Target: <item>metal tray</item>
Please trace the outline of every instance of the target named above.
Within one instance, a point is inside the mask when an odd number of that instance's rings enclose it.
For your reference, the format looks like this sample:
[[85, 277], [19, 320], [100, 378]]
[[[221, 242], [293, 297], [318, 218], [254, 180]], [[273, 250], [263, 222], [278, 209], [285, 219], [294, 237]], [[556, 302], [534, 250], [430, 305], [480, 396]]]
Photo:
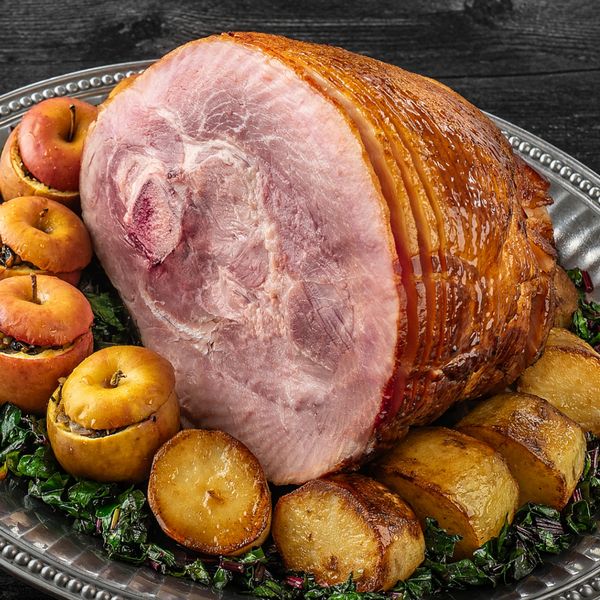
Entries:
[[[218, 595], [194, 583], [156, 574], [152, 569], [108, 560], [96, 538], [73, 533], [67, 518], [23, 494], [22, 490], [3, 482], [0, 486], [0, 567], [35, 586], [58, 597], [91, 600], [213, 598], [249, 598], [228, 590]], [[550, 210], [555, 227], [555, 234], [562, 264], [568, 267], [576, 265], [589, 270], [594, 281], [600, 281], [600, 176], [566, 154], [535, 136], [507, 122], [492, 116], [516, 151], [550, 180], [554, 204]], [[585, 598], [600, 598], [600, 533], [581, 537], [573, 548], [553, 558], [517, 585], [494, 590], [481, 588], [459, 595], [466, 598], [487, 598], [495, 600], [543, 599], [548, 600], [581, 600]], [[69, 95], [95, 103], [100, 102], [119, 80], [148, 66], [149, 60], [100, 67], [73, 73], [32, 84], [0, 97], [0, 144], [4, 143], [12, 126], [16, 125], [28, 107], [46, 98]]]

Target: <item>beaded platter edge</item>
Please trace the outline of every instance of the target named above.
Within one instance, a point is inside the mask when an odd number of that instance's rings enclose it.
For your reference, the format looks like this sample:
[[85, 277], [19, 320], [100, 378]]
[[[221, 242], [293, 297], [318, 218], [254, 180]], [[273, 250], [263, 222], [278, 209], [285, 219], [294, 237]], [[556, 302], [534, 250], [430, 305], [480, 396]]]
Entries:
[[[62, 564], [49, 553], [47, 557], [31, 542], [23, 540], [15, 528], [7, 525], [2, 519], [3, 510], [7, 515], [11, 509], [10, 503], [5, 507], [0, 506], [0, 567], [39, 589], [59, 597], [89, 600], [120, 600], [143, 597], [126, 587], [101, 579], [99, 575], [79, 572], [75, 564]], [[7, 134], [9, 128], [18, 122], [28, 108], [44, 99], [65, 95], [100, 100], [120, 81], [147, 68], [154, 61], [139, 61], [88, 69], [41, 81], [0, 96], [0, 130]], [[515, 151], [546, 173], [559, 180], [560, 185], [579, 198], [600, 208], [600, 177], [571, 157], [537, 137], [499, 118], [492, 116]], [[515, 591], [507, 597], [515, 599], [527, 597], [542, 600], [578, 600], [600, 598], [600, 547], [597, 547], [598, 559], [570, 572], [570, 580], [530, 595]], [[592, 544], [595, 548], [600, 543], [600, 537], [593, 536]], [[481, 597], [480, 593], [474, 592], [469, 597]], [[145, 598], [153, 596], [144, 593]]]

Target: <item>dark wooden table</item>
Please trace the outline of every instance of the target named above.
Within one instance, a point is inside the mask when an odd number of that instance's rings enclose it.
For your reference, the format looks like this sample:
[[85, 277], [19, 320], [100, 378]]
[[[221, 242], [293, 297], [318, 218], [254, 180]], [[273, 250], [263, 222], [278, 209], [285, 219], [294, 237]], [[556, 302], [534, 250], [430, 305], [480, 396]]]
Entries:
[[[76, 0], [60, 3], [25, 0], [9, 2], [0, 3], [0, 63], [2, 67], [0, 94], [47, 77], [102, 64], [157, 57], [187, 40], [226, 30], [258, 30], [339, 45], [442, 80], [479, 106], [536, 134], [576, 157], [596, 171], [600, 171], [600, 14], [598, 0], [384, 0], [380, 1], [354, 0], [278, 2], [274, 0], [181, 0], [175, 3], [158, 0]], [[8, 575], [0, 574], [1, 598], [47, 598]]]

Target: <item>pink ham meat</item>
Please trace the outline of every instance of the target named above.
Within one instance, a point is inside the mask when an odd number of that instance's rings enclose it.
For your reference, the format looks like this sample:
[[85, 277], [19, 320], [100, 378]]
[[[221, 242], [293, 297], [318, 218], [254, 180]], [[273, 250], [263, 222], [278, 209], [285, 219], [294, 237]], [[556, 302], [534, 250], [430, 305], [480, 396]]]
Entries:
[[[476, 396], [515, 378], [537, 355], [551, 323], [553, 251], [542, 205], [547, 201], [544, 184], [517, 159], [492, 124], [474, 108], [439, 84], [349, 52], [258, 34], [229, 34], [192, 42], [167, 55], [106, 104], [86, 142], [81, 177], [82, 210], [102, 264], [135, 319], [145, 345], [165, 355], [176, 368], [178, 393], [187, 424], [225, 430], [244, 442], [257, 455], [271, 482], [299, 483], [344, 467], [351, 467], [403, 434], [409, 424], [429, 422], [460, 397]], [[435, 165], [451, 162], [453, 145], [461, 161], [474, 161], [472, 170], [458, 172], [452, 188]], [[430, 102], [430, 114], [411, 118]]]

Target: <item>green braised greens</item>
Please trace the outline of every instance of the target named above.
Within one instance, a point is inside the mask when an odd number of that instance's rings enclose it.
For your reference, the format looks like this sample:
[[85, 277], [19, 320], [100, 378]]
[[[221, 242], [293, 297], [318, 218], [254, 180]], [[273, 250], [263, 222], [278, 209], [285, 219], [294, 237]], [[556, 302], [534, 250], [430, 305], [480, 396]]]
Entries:
[[73, 518], [75, 530], [99, 536], [108, 557], [138, 564], [146, 563], [159, 572], [193, 580], [220, 589], [232, 582], [242, 589], [262, 598], [333, 600], [373, 600], [402, 596], [408, 600], [419, 598], [439, 591], [485, 585], [494, 585], [523, 578], [542, 562], [544, 554], [556, 554], [567, 548], [578, 534], [594, 530], [593, 516], [599, 505], [600, 485], [599, 440], [589, 436], [584, 473], [570, 502], [562, 513], [544, 506], [530, 504], [520, 509], [511, 525], [506, 525], [500, 535], [475, 552], [472, 558], [452, 562], [452, 554], [459, 536], [446, 534], [433, 520], [428, 520], [425, 533], [427, 545], [426, 561], [407, 581], [399, 583], [392, 592], [359, 594], [351, 579], [341, 584], [325, 588], [318, 586], [310, 575], [285, 573], [273, 548], [256, 549], [239, 558], [193, 558], [175, 555], [180, 551], [167, 542], [154, 541], [160, 537], [149, 513], [144, 490], [138, 488], [74, 479], [63, 471], [55, 460], [46, 435], [44, 419], [23, 414], [19, 408], [6, 403], [0, 410], [0, 477], [6, 477], [9, 473], [28, 483], [28, 494], [61, 511]]
[[87, 267], [83, 273], [79, 286], [89, 301], [94, 315], [94, 323], [92, 328], [95, 351], [110, 346], [126, 344], [140, 345], [139, 334], [130, 316], [112, 285], [95, 258], [91, 265]]
[[[522, 579], [543, 561], [544, 555], [559, 553], [572, 544], [577, 535], [595, 529], [594, 515], [600, 506], [600, 440], [589, 436], [584, 473], [570, 502], [561, 513], [545, 506], [529, 504], [519, 510], [512, 524], [506, 525], [498, 537], [488, 542], [468, 559], [452, 561], [454, 547], [460, 537], [444, 532], [432, 518], [425, 523], [426, 559], [410, 578], [386, 593], [358, 593], [352, 579], [334, 586], [320, 587], [310, 575], [286, 572], [273, 546], [257, 549], [237, 558], [212, 558], [191, 556], [163, 536], [149, 513], [145, 490], [131, 486], [77, 480], [63, 471], [54, 458], [46, 433], [44, 419], [24, 414], [15, 406], [7, 404], [0, 408], [0, 480], [12, 475], [21, 485], [27, 485], [28, 494], [72, 517], [75, 530], [100, 537], [108, 557], [140, 565], [146, 564], [161, 573], [188, 578], [219, 590], [231, 584], [260, 598], [331, 600], [378, 600], [388, 598], [419, 599], [439, 592], [484, 585], [491, 586]], [[84, 274], [80, 287], [90, 301], [95, 316], [94, 333], [96, 349], [117, 344], [139, 344], [139, 337], [131, 319], [115, 291], [98, 265], [94, 263]], [[600, 344], [600, 305], [586, 300], [585, 293], [591, 291], [591, 283], [585, 271], [574, 269], [568, 272], [581, 293], [579, 309], [573, 318], [573, 330], [593, 345]]]
[[593, 286], [589, 274], [585, 271], [578, 268], [567, 270], [567, 273], [575, 285], [579, 293], [579, 305], [577, 311], [572, 315], [573, 322], [572, 329], [576, 334], [591, 345], [598, 351], [600, 344], [600, 303], [595, 302], [587, 299], [586, 294], [593, 290]]

